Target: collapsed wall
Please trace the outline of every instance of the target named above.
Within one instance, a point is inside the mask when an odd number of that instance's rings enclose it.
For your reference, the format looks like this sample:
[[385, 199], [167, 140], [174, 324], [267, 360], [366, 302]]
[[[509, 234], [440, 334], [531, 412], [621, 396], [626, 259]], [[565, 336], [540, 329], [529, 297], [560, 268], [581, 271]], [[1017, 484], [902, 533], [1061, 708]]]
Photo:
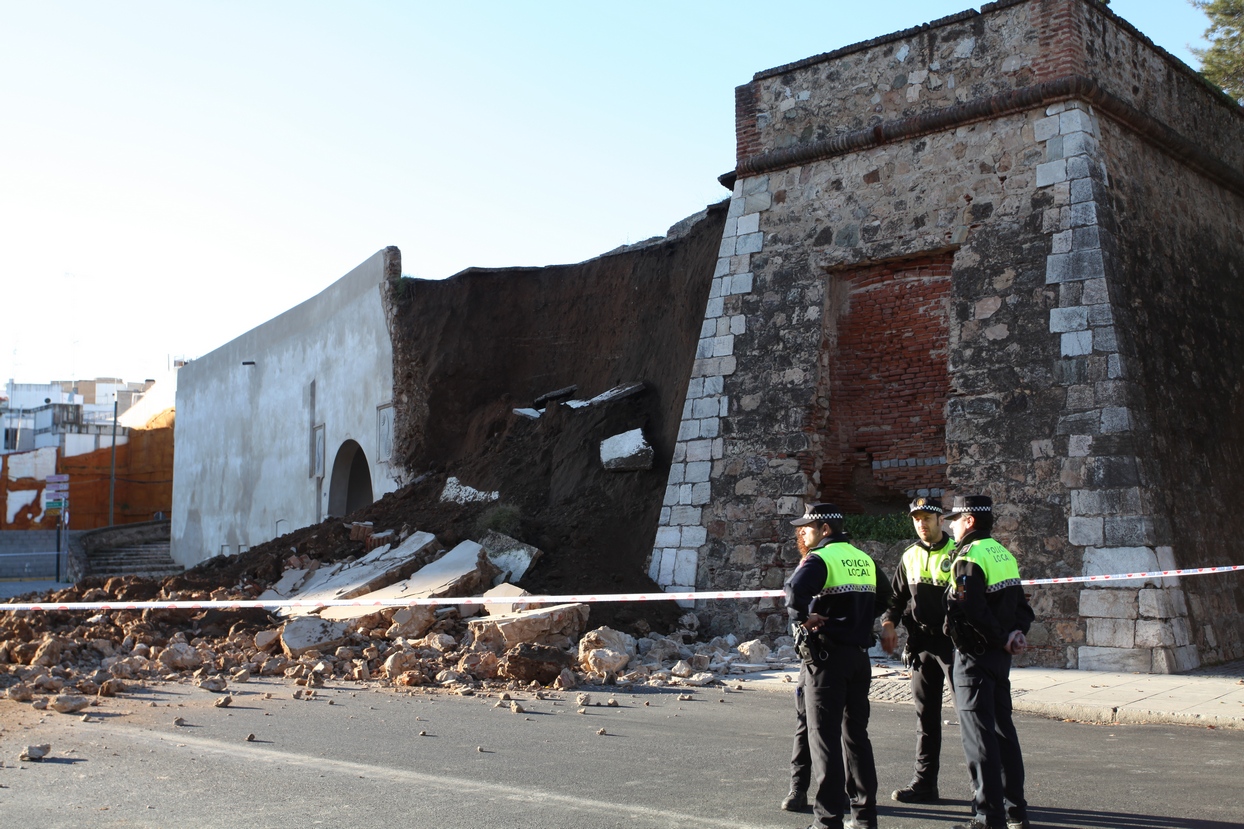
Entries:
[[[441, 281], [402, 279], [391, 284], [395, 450], [409, 482], [450, 473], [474, 489], [498, 493], [498, 504], [519, 510], [524, 539], [545, 551], [540, 563], [521, 583], [529, 590], [554, 592], [651, 591], [655, 586], [643, 576], [675, 441], [726, 210], [724, 201], [674, 226], [667, 237], [633, 245], [578, 264], [538, 268], [470, 269]], [[616, 472], [602, 468], [600, 441], [639, 428], [655, 452], [651, 470]], [[576, 409], [558, 402], [536, 403], [545, 394], [575, 386], [574, 397], [584, 401], [620, 384], [643, 382], [643, 393], [605, 405]], [[514, 412], [535, 404], [545, 410], [535, 421]]]
[[[1244, 294], [1236, 263], [1244, 252], [1244, 124], [1239, 107], [1094, 0], [1011, 0], [758, 74], [736, 92], [738, 157], [733, 193], [648, 571], [667, 590], [776, 588], [791, 569], [789, 518], [811, 499], [835, 500], [853, 511], [887, 512], [916, 494], [987, 492], [997, 503], [996, 535], [1017, 553], [1026, 577], [1082, 576], [1230, 563], [1242, 520], [1227, 498], [1241, 485], [1241, 400]], [[1237, 575], [1034, 588], [1033, 660], [1046, 665], [1167, 672], [1244, 656], [1244, 578]], [[785, 619], [777, 606], [706, 605], [716, 630], [780, 632]]]

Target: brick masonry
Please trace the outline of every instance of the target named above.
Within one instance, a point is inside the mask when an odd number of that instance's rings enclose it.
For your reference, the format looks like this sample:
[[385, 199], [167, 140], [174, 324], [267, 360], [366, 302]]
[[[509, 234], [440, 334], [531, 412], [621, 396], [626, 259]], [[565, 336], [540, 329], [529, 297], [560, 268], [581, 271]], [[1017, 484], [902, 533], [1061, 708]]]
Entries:
[[[736, 93], [740, 161], [649, 573], [668, 590], [778, 587], [797, 561], [788, 520], [807, 500], [830, 497], [860, 511], [883, 511], [916, 491], [987, 492], [997, 501], [996, 535], [1017, 553], [1025, 576], [1070, 576], [1225, 563], [1240, 532], [1227, 493], [1242, 486], [1244, 335], [1230, 321], [1244, 315], [1244, 290], [1234, 268], [1244, 252], [1244, 118], [1192, 73], [1094, 0], [1011, 0], [759, 74]], [[1173, 671], [1244, 655], [1243, 579], [1230, 577], [1034, 588], [1033, 662], [1070, 667]], [[701, 607], [712, 628], [777, 632], [783, 625], [778, 606]]]

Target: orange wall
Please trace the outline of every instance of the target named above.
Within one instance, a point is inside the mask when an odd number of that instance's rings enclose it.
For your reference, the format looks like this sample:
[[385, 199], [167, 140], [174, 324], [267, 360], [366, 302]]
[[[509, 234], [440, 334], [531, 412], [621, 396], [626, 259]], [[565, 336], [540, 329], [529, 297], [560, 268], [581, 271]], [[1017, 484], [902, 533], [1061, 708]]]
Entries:
[[[130, 430], [127, 444], [117, 445], [113, 524], [133, 523], [151, 520], [156, 512], [171, 515], [173, 456], [173, 426]], [[68, 458], [58, 456], [56, 472], [69, 475], [70, 529], [81, 530], [108, 526], [109, 483], [111, 462], [111, 448], [106, 448]], [[35, 490], [39, 493], [33, 503], [18, 513], [11, 523], [6, 521], [7, 515], [0, 511], [0, 530], [54, 529], [58, 520], [55, 515], [43, 515], [41, 520], [35, 521], [41, 510], [44, 481], [29, 479], [9, 481], [6, 475], [0, 477], [0, 504], [5, 503], [8, 491]]]

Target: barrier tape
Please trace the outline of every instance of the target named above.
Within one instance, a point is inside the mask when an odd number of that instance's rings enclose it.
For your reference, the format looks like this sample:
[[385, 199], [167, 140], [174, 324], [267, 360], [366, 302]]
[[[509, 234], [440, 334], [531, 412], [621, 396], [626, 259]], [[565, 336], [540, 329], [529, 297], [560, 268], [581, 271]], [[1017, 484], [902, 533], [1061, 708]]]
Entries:
[[[783, 590], [763, 590], [594, 594], [528, 596], [407, 598], [296, 600], [287, 599], [114, 602], [0, 603], [0, 611], [144, 610], [149, 609], [178, 610], [265, 608], [294, 608], [315, 609], [335, 607], [364, 608], [406, 607], [420, 605], [552, 604], [605, 602], [726, 600], [760, 598], [784, 598]], [[1117, 574], [1022, 580], [1024, 586], [1165, 578], [1239, 571], [1244, 570], [1244, 565], [1227, 566]]]

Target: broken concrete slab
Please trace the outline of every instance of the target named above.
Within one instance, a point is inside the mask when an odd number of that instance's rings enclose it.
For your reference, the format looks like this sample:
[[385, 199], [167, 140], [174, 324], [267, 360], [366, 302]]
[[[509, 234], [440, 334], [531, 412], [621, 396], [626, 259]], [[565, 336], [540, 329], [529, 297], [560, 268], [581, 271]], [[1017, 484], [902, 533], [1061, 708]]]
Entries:
[[638, 428], [604, 439], [600, 445], [600, 457], [603, 468], [612, 471], [639, 471], [652, 469], [655, 451], [643, 436], [642, 429]]
[[558, 400], [562, 400], [571, 396], [578, 390], [577, 383], [560, 389], [543, 394], [533, 400], [533, 407], [539, 407], [551, 401]]
[[514, 408], [512, 413], [533, 420], [538, 419], [541, 415], [541, 411], [533, 408]]
[[[405, 579], [361, 595], [349, 596], [363, 601], [372, 601], [382, 599], [401, 599], [478, 596], [491, 584], [498, 572], [479, 543], [467, 540], [462, 542], [439, 558], [423, 567]], [[376, 608], [360, 607], [330, 607], [320, 610], [320, 618], [336, 620], [352, 620], [375, 614]]]
[[505, 582], [516, 582], [521, 580], [528, 570], [542, 554], [541, 550], [498, 532], [489, 530], [479, 541], [490, 559], [500, 572], [493, 582], [493, 587]]
[[[380, 546], [360, 559], [314, 570], [296, 592], [284, 598], [307, 602], [355, 598], [392, 584], [411, 575], [426, 553], [437, 548], [439, 544], [432, 533], [416, 532], [396, 547]], [[277, 611], [283, 615], [305, 615], [314, 611], [308, 608], [288, 608]]]
[[432, 626], [436, 621], [436, 608], [429, 605], [415, 605], [396, 609], [390, 620], [391, 624], [386, 633], [386, 638], [393, 639], [400, 637], [408, 639], [417, 639], [423, 636]]
[[304, 568], [292, 568], [284, 571], [280, 579], [257, 597], [261, 600], [271, 600], [288, 598], [299, 590], [302, 584], [306, 579], [310, 571]]
[[625, 383], [614, 387], [590, 399], [587, 404], [594, 406], [636, 395], [644, 391], [646, 387], [644, 382], [634, 382], [630, 383]]
[[508, 614], [492, 615], [468, 621], [469, 631], [473, 634], [476, 645], [500, 653], [523, 643], [531, 643], [566, 648], [582, 633], [586, 625], [590, 609], [587, 604], [576, 603], [559, 605]]
[[[502, 603], [487, 603], [483, 607], [486, 614], [492, 616], [515, 613], [528, 610], [539, 606], [520, 602]], [[483, 598], [514, 597], [530, 596], [532, 594], [525, 590], [508, 583], [502, 583], [491, 588], [483, 594]]]
[[311, 616], [302, 616], [290, 620], [283, 625], [281, 632], [281, 645], [288, 658], [295, 658], [311, 650], [330, 651], [341, 645], [347, 640], [349, 632], [347, 625]]

